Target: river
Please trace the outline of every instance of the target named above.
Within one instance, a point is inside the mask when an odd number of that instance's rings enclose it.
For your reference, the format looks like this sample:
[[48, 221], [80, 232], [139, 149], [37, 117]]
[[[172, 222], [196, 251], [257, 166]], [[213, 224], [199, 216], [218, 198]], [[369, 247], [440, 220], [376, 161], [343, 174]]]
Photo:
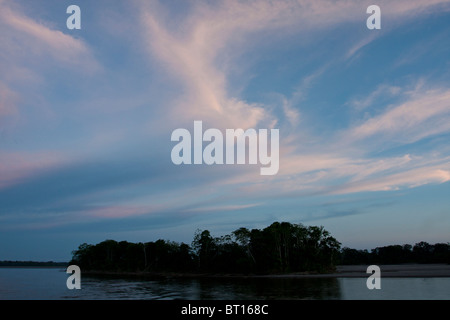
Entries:
[[81, 290], [69, 290], [65, 284], [69, 275], [61, 268], [0, 268], [0, 299], [5, 300], [61, 300], [72, 299], [93, 300], [126, 299], [171, 300], [175, 299], [198, 300], [266, 300], [291, 299], [338, 300], [411, 300], [450, 300], [450, 277], [432, 277], [402, 278], [390, 277], [381, 279], [381, 289], [369, 290], [366, 285], [366, 278], [351, 278], [347, 277], [327, 278], [221, 278], [214, 279], [196, 278], [166, 278], [152, 279], [81, 276]]

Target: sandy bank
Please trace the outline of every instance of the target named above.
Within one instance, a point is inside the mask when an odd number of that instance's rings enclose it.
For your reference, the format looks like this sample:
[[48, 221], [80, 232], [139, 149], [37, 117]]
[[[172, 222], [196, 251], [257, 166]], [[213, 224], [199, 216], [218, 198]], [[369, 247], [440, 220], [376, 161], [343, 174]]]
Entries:
[[[450, 277], [450, 265], [446, 264], [399, 264], [397, 265], [379, 265], [381, 272], [381, 277]], [[367, 278], [370, 274], [366, 273], [368, 265], [345, 265], [343, 266], [337, 266], [337, 269], [335, 273], [323, 274], [304, 274], [300, 273], [296, 274], [274, 275], [262, 276], [265, 277], [286, 277], [299, 278], [303, 277], [307, 278], [316, 277], [363, 277]]]

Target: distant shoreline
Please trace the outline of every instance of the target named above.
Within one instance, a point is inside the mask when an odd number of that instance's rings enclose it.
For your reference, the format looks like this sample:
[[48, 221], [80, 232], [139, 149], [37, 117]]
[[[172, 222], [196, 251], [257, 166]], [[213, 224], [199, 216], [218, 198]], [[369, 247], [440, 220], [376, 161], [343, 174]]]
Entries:
[[0, 265], [0, 269], [14, 268], [21, 269], [42, 269], [46, 268], [63, 269], [65, 270], [67, 267], [67, 265]]
[[70, 264], [67, 262], [61, 262], [47, 261], [43, 262], [37, 261], [19, 261], [4, 260], [0, 261], [0, 268], [15, 267], [21, 268], [32, 267], [66, 267]]
[[[218, 279], [237, 278], [324, 278], [366, 278], [371, 275], [366, 272], [368, 265], [342, 265], [337, 267], [336, 271], [332, 273], [321, 273], [303, 272], [280, 274], [223, 274], [201, 273], [151, 272], [125, 272], [103, 271], [94, 271], [96, 270], [81, 272], [86, 275], [91, 276], [135, 277], [174, 278], [214, 278]], [[381, 277], [400, 278], [404, 278], [411, 277], [420, 278], [424, 277], [428, 278], [435, 277], [450, 277], [450, 264], [398, 264], [396, 265], [379, 265], [381, 272]]]

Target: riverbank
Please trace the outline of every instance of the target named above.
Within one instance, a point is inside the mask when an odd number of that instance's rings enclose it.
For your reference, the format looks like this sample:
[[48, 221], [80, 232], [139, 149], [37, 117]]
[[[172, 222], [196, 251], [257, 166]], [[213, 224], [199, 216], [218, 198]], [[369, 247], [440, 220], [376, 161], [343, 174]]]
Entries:
[[[166, 272], [162, 273], [144, 272], [118, 272], [96, 271], [82, 271], [84, 275], [99, 276], [128, 277], [147, 277], [156, 278], [160, 277], [199, 278], [367, 278], [370, 274], [366, 273], [368, 265], [344, 265], [336, 267], [336, 271], [332, 273], [319, 273], [303, 272], [283, 274], [252, 275], [232, 274], [213, 274], [191, 273], [174, 273]], [[379, 265], [381, 272], [381, 277], [395, 277], [399, 278], [412, 277], [450, 277], [450, 264], [399, 264], [397, 265]]]
[[[379, 265], [381, 273], [381, 277], [394, 277], [398, 278], [415, 277], [417, 278], [422, 277], [450, 277], [450, 264], [398, 264], [396, 265]], [[267, 277], [308, 278], [316, 277], [321, 278], [327, 277], [344, 278], [358, 278], [362, 277], [367, 278], [370, 274], [366, 273], [368, 265], [344, 265], [342, 266], [337, 266], [336, 272], [332, 273], [318, 274], [298, 273], [294, 274], [274, 275], [268, 275]]]

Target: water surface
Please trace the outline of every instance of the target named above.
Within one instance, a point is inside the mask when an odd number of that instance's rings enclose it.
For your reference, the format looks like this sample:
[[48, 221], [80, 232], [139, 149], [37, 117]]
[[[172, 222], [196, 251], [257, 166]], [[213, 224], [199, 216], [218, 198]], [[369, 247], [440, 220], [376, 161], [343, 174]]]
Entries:
[[0, 299], [38, 299], [42, 300], [79, 299], [132, 299], [167, 300], [180, 299], [199, 300], [203, 299], [216, 300], [252, 300], [303, 299], [326, 300], [330, 299], [341, 300], [366, 300], [370, 299], [385, 300], [412, 299], [429, 300], [450, 300], [450, 278], [381, 278], [381, 290], [369, 290], [366, 286], [366, 278], [249, 278], [241, 279], [231, 278], [209, 279], [198, 278], [193, 279], [177, 278], [151, 279], [81, 276], [81, 290], [69, 290], [66, 286], [66, 281], [69, 275], [63, 269], [55, 268], [0, 268]]

